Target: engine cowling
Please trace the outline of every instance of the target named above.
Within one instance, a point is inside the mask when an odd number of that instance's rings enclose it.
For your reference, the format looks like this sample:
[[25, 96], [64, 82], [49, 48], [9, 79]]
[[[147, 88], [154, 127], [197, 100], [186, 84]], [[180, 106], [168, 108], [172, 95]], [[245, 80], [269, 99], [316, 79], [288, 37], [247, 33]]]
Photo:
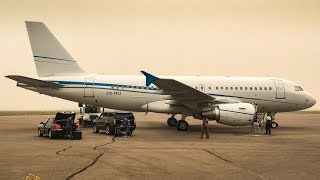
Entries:
[[214, 107], [209, 111], [203, 112], [202, 111], [202, 115], [206, 116], [208, 119], [212, 120], [216, 120], [218, 123], [227, 125], [236, 126], [243, 126], [252, 124], [253, 122], [254, 117], [255, 113], [255, 109], [254, 105], [247, 103], [234, 103], [230, 104], [221, 104]]

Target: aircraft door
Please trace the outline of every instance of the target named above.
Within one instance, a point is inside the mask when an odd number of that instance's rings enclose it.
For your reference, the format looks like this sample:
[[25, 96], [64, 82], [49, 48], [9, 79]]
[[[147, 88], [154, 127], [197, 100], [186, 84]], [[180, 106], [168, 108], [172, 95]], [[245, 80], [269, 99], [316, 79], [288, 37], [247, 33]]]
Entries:
[[204, 84], [200, 84], [199, 86], [199, 90], [204, 93], [205, 93], [205, 85]]
[[95, 81], [94, 77], [87, 77], [85, 78], [84, 89], [84, 97], [94, 97], [94, 79]]
[[283, 84], [281, 80], [273, 80], [275, 85], [276, 91], [276, 99], [285, 99], [285, 89]]

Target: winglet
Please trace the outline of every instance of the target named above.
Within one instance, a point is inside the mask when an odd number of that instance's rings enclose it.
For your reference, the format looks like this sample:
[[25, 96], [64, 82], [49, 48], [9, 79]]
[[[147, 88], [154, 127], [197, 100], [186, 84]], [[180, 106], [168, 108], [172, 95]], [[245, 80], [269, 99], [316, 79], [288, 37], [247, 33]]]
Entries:
[[146, 86], [148, 86], [155, 81], [157, 81], [159, 78], [148, 73], [144, 71], [140, 71], [146, 76]]

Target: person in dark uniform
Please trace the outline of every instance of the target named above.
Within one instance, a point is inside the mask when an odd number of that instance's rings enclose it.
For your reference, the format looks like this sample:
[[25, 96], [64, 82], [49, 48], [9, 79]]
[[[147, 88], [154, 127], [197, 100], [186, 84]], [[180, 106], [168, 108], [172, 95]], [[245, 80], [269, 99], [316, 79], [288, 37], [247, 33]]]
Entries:
[[73, 140], [73, 122], [72, 117], [68, 117], [70, 118], [67, 118], [66, 125], [66, 131], [65, 138], [66, 140], [69, 134], [71, 140], [72, 138]]
[[119, 135], [121, 126], [121, 118], [116, 118], [115, 123], [115, 131], [114, 136], [115, 136]]
[[128, 118], [124, 118], [123, 120], [125, 128], [126, 128], [126, 136], [131, 136], [131, 129], [130, 131], [131, 124], [129, 119]]
[[268, 115], [266, 119], [266, 133], [264, 134], [271, 134], [272, 119], [270, 115]]
[[201, 140], [203, 137], [204, 133], [206, 133], [206, 139], [209, 139], [209, 134], [208, 123], [208, 119], [205, 117], [203, 117], [202, 127]]

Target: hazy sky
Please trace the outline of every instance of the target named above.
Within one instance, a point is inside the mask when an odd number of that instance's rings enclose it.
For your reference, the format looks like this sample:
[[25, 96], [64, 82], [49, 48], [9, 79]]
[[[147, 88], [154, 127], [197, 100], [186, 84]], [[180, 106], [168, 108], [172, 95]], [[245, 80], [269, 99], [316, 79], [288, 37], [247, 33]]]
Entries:
[[[80, 64], [88, 72], [103, 74], [121, 74], [140, 75], [139, 71], [143, 69], [158, 75], [196, 75], [261, 76], [273, 76], [287, 79], [297, 82], [307, 91], [313, 94], [320, 102], [319, 70], [320, 60], [320, 1], [292, 0], [285, 1], [277, 0], [238, 0], [230, 1], [222, 0], [218, 1], [212, 0], [169, 0], [163, 1], [141, 0], [93, 0], [89, 1], [79, 0], [62, 0], [58, 1], [32, 0], [0, 0], [0, 52], [1, 64], [0, 68], [1, 96], [0, 110], [14, 110], [77, 109], [77, 104], [67, 101], [57, 99], [15, 87], [15, 82], [3, 77], [9, 74], [17, 74], [29, 76], [36, 76], [36, 71], [24, 21], [43, 21], [56, 36], [69, 52]], [[319, 109], [319, 102], [313, 109]]]

